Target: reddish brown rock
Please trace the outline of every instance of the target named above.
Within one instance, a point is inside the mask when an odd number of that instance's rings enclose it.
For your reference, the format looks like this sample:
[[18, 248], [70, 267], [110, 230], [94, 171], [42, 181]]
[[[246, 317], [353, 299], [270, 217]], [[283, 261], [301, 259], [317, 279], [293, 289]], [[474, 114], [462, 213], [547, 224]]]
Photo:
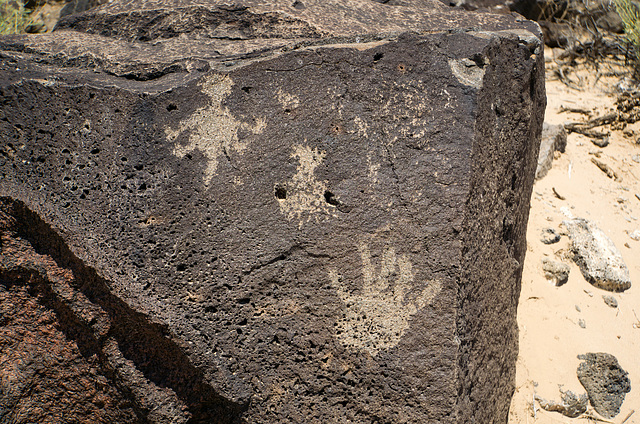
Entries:
[[[64, 17], [53, 35], [0, 38], [0, 193], [5, 220], [3, 236], [25, 250], [3, 255], [1, 285], [21, 299], [22, 321], [8, 331], [46, 332], [45, 345], [59, 339], [60, 358], [55, 373], [101, 382], [100, 390], [78, 394], [83, 410], [49, 412], [121, 422], [284, 423], [321, 422], [505, 423], [513, 389], [517, 343], [516, 305], [525, 250], [525, 231], [544, 108], [542, 47], [537, 25], [511, 17], [453, 11], [436, 2], [315, 1], [265, 2], [255, 0], [232, 5], [221, 2], [112, 2], [81, 14]], [[0, 360], [17, 363], [24, 348], [16, 343]], [[1, 402], [40, 402], [27, 390]], [[48, 317], [49, 331], [38, 323], [38, 314]], [[59, 392], [51, 388], [41, 396], [54, 399]]]

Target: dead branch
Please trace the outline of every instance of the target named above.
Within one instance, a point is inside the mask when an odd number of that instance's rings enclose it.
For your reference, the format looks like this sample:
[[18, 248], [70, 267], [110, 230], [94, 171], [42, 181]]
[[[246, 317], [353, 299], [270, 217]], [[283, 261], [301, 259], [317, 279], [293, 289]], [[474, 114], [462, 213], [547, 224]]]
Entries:
[[613, 123], [618, 119], [618, 112], [612, 112], [592, 119], [586, 122], [578, 122], [565, 124], [565, 129], [570, 132], [580, 132], [577, 130], [584, 130]]
[[620, 181], [621, 179], [614, 170], [605, 163], [598, 160], [594, 158], [591, 158], [591, 162], [593, 163], [610, 178], [614, 180], [615, 181]]
[[562, 105], [561, 105], [558, 110], [559, 113], [569, 112], [572, 113], [576, 113], [585, 115], [590, 116], [592, 115], [592, 111], [585, 108], [573, 107], [566, 107]]
[[552, 187], [552, 190], [555, 196], [560, 200], [566, 200], [566, 198], [558, 193], [558, 191], [554, 188], [556, 187]]

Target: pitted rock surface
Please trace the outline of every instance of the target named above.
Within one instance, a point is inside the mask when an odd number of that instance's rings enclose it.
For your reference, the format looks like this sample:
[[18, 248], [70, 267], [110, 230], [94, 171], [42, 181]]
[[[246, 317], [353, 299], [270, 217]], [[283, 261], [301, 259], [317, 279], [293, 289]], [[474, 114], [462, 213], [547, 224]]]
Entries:
[[[453, 11], [436, 2], [315, 1], [173, 2], [114, 1], [62, 19], [53, 35], [0, 38], [0, 193], [5, 220], [0, 285], [26, 305], [8, 340], [23, 328], [37, 335], [39, 315], [48, 319], [42, 347], [59, 339], [62, 359], [45, 377], [27, 367], [14, 376], [35, 375], [43, 396], [22, 388], [1, 402], [24, 405], [14, 422], [43, 421], [49, 413], [83, 422], [185, 422], [254, 423], [351, 422], [436, 423], [505, 422], [514, 385], [517, 338], [516, 309], [525, 250], [525, 231], [545, 105], [542, 45], [537, 25], [513, 17]], [[51, 412], [28, 406], [59, 395], [44, 384], [57, 374], [102, 384], [99, 391], [78, 395], [79, 410], [63, 405]], [[0, 360], [11, 365], [36, 348], [12, 343]], [[13, 243], [25, 248], [11, 254]]]
[[626, 395], [631, 389], [631, 384], [626, 371], [620, 366], [616, 357], [607, 353], [600, 352], [596, 353], [586, 353], [577, 357], [582, 360], [577, 371], [577, 375], [580, 382], [586, 390], [591, 404], [598, 413], [606, 418], [612, 418], [619, 414], [621, 405], [624, 401]]
[[562, 222], [567, 229], [572, 242], [572, 249], [575, 255], [575, 259], [584, 277], [588, 282], [596, 287], [613, 292], [622, 292], [632, 287], [628, 269], [619, 251], [611, 239], [593, 222], [582, 218], [577, 218]]

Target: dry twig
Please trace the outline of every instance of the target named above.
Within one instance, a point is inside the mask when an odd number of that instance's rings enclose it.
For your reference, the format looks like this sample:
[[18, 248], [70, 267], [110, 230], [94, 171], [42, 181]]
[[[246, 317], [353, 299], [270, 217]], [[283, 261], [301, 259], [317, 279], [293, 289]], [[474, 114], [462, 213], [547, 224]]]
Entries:
[[569, 112], [572, 113], [576, 113], [585, 115], [590, 116], [592, 115], [592, 111], [585, 108], [575, 107], [566, 107], [562, 105], [561, 105], [558, 110], [559, 113]]
[[586, 419], [590, 421], [599, 422], [603, 422], [605, 423], [616, 424], [612, 421], [601, 418], [597, 416], [592, 412], [588, 411], [581, 416], [577, 418], [580, 419]]
[[583, 123], [579, 122], [565, 124], [566, 130], [570, 132], [580, 132], [580, 130], [585, 130], [604, 125], [613, 123], [618, 119], [618, 115], [615, 111], [601, 116], [597, 117]]
[[613, 169], [605, 163], [598, 160], [594, 158], [591, 158], [591, 162], [595, 164], [598, 168], [604, 172], [607, 176], [615, 181], [620, 181], [621, 179]]
[[627, 415], [625, 418], [621, 423], [622, 424], [623, 424], [628, 421], [631, 416], [635, 413], [635, 410], [631, 410]]
[[558, 199], [562, 200], [566, 200], [566, 198], [558, 193], [558, 191], [554, 188], [556, 187], [552, 187], [552, 190], [554, 194]]

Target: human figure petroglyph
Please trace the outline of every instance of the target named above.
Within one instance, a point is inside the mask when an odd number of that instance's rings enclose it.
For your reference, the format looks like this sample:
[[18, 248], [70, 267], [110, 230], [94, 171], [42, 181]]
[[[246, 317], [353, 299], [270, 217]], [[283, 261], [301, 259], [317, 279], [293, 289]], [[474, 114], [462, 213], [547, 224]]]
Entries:
[[266, 126], [265, 118], [259, 118], [252, 124], [238, 121], [228, 109], [223, 105], [223, 101], [231, 92], [234, 84], [230, 77], [215, 74], [201, 81], [202, 92], [209, 97], [209, 105], [196, 110], [191, 116], [180, 124], [178, 129], [166, 128], [165, 132], [169, 140], [174, 141], [183, 133], [189, 132], [188, 144], [176, 144], [173, 153], [180, 158], [184, 157], [188, 152], [199, 150], [204, 154], [208, 161], [205, 171], [204, 181], [207, 186], [216, 173], [220, 156], [229, 155], [231, 151], [242, 155], [248, 144], [238, 138], [238, 128], [254, 134], [261, 134]]

